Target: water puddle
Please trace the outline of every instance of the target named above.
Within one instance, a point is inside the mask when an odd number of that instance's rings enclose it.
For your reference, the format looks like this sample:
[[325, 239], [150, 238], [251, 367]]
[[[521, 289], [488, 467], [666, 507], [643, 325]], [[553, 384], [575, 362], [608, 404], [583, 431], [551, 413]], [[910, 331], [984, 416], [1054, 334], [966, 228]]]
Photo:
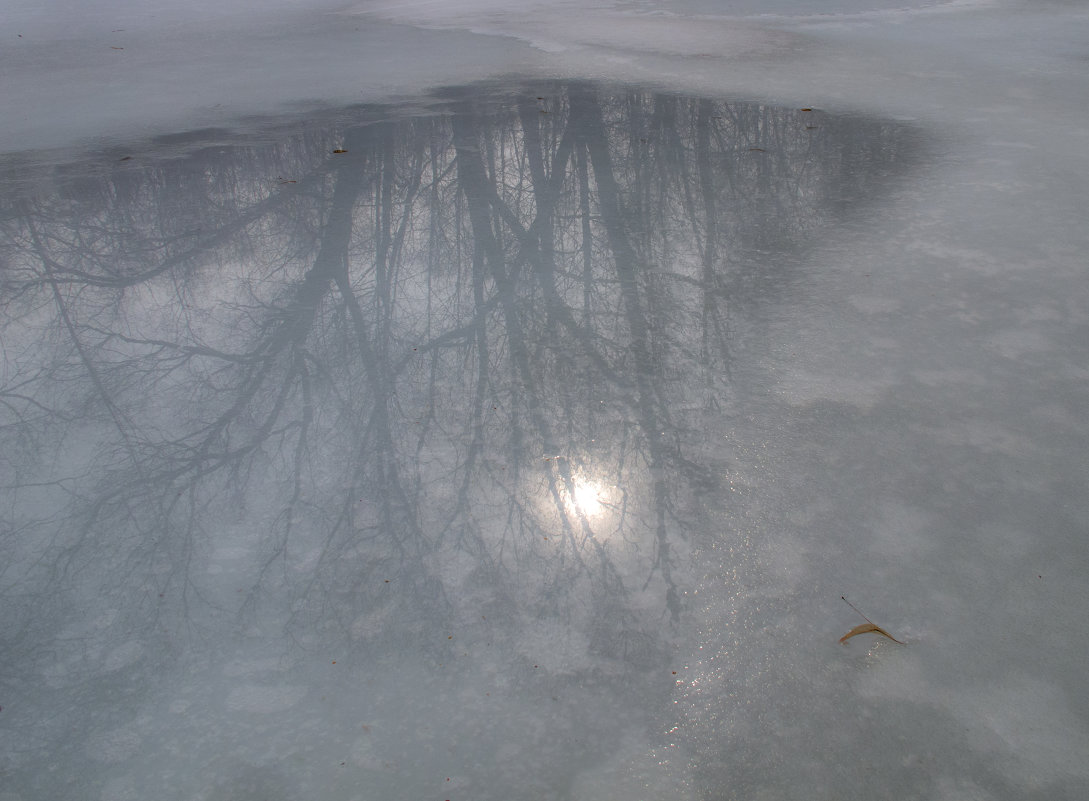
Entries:
[[[1, 705], [24, 747], [7, 749], [7, 786], [30, 797], [60, 797], [77, 777], [85, 797], [162, 795], [162, 764], [177, 772], [177, 798], [353, 797], [348, 788], [368, 786], [365, 797], [568, 798], [570, 777], [616, 751], [618, 731], [637, 731], [653, 745], [656, 710], [668, 705], [675, 678], [670, 647], [693, 605], [693, 549], [715, 538], [714, 514], [731, 501], [728, 437], [745, 316], [797, 277], [797, 253], [869, 199], [912, 159], [914, 134], [903, 125], [795, 109], [579, 83], [454, 89], [411, 108], [353, 109], [264, 132], [256, 143], [209, 130], [61, 166], [9, 169], [12, 192], [0, 208], [4, 368], [0, 389], [5, 493], [2, 552], [8, 687], [25, 687]], [[65, 753], [58, 772], [43, 767]]]

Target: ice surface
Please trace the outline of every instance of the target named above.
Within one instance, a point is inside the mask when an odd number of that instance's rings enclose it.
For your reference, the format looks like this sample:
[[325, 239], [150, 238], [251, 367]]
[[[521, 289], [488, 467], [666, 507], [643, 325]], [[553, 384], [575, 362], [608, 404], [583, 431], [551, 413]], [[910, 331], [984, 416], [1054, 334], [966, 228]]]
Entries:
[[[1089, 12], [1079, 3], [745, 0], [542, 2], [114, 3], [86, 8], [9, 2], [1, 57], [0, 198], [0, 799], [634, 799], [1081, 799], [1089, 796], [1089, 706], [1083, 655], [1088, 600], [1089, 250]], [[907, 644], [842, 634], [861, 620], [840, 595]]]

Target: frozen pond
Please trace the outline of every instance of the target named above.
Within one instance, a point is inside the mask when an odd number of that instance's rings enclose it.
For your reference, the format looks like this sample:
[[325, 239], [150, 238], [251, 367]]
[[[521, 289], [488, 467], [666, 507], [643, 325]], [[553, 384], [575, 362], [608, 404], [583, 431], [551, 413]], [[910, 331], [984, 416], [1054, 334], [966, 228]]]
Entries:
[[[348, 109], [325, 124], [278, 132], [262, 145], [223, 144], [200, 133], [139, 152], [65, 167], [52, 195], [20, 197], [5, 225], [11, 328], [10, 410], [19, 410], [8, 453], [22, 452], [14, 498], [20, 535], [7, 560], [29, 583], [53, 587], [48, 605], [21, 592], [23, 653], [43, 653], [19, 668], [47, 679], [27, 708], [53, 720], [31, 726], [48, 753], [26, 761], [24, 781], [34, 787], [58, 747], [73, 751], [53, 780], [105, 786], [134, 761], [150, 766], [137, 791], [151, 794], [164, 757], [180, 775], [199, 777], [215, 762], [212, 787], [184, 780], [178, 795], [227, 792], [236, 772], [298, 757], [293, 780], [307, 795], [363, 785], [387, 796], [426, 797], [438, 776], [471, 798], [550, 797], [625, 742], [675, 718], [670, 699], [701, 670], [685, 650], [691, 612], [722, 589], [701, 587], [708, 561], [731, 574], [730, 597], [751, 580], [752, 542], [738, 522], [753, 485], [734, 452], [754, 449], [740, 415], [750, 402], [745, 349], [770, 304], [797, 283], [803, 244], [846, 216], [917, 158], [908, 127], [820, 112], [578, 84], [452, 89], [423, 109]], [[42, 637], [83, 642], [57, 661]], [[674, 735], [647, 744], [673, 748]]]
[[[464, 4], [376, 2], [348, 9], [280, 10], [246, 29], [247, 4], [144, 12], [121, 3], [71, 37], [30, 5], [12, 12], [26, 34], [5, 54], [8, 99], [42, 98], [0, 131], [0, 801], [39, 799], [647, 799], [1080, 799], [1089, 794], [1089, 693], [1084, 670], [1089, 462], [1088, 282], [1089, 132], [1086, 13], [1065, 4], [851, 2], [531, 3], [518, 15], [482, 0]], [[839, 639], [862, 621], [842, 595], [885, 631]], [[117, 55], [142, 66], [121, 74]]]

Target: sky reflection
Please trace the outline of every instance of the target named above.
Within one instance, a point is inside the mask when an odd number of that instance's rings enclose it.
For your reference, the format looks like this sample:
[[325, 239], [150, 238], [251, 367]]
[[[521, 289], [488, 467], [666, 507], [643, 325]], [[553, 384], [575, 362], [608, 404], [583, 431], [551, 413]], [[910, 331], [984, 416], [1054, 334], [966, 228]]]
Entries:
[[[717, 535], [707, 519], [723, 512], [728, 462], [720, 453], [732, 410], [735, 308], [761, 303], [792, 277], [765, 256], [791, 251], [900, 168], [910, 138], [902, 127], [799, 110], [572, 83], [454, 92], [423, 116], [380, 109], [258, 146], [224, 145], [195, 136], [182, 157], [140, 153], [5, 201], [0, 222], [3, 266], [4, 591], [13, 639], [6, 680], [33, 687], [17, 725], [34, 743], [12, 767], [22, 785], [49, 792], [44, 755], [113, 733], [103, 763], [126, 766], [199, 735], [201, 719], [226, 741], [261, 740], [259, 717], [279, 705], [318, 710], [326, 698], [300, 669], [312, 658], [347, 671], [410, 655], [434, 674], [407, 687], [386, 666], [385, 693], [430, 697], [435, 676], [463, 670], [530, 697], [565, 698], [542, 739], [507, 739], [535, 753], [526, 783], [547, 782], [577, 751], [585, 760], [609, 747], [551, 733], [608, 730], [617, 719], [599, 712], [618, 693], [638, 691], [663, 703], [674, 683], [653, 680], [685, 611], [693, 547]], [[147, 707], [162, 676], [175, 676], [165, 692], [182, 695], [239, 637], [255, 673], [284, 671], [274, 689], [215, 673], [227, 706], [184, 701], [195, 723], [169, 734]], [[357, 742], [356, 776], [422, 798], [412, 776], [450, 769], [385, 759], [419, 732], [400, 723], [379, 747]], [[477, 799], [513, 797], [484, 741], [463, 783]], [[375, 700], [365, 719], [418, 713]], [[447, 710], [472, 728], [483, 703], [474, 702]], [[84, 777], [103, 785], [110, 771], [98, 767]], [[546, 674], [553, 689], [523, 690]]]

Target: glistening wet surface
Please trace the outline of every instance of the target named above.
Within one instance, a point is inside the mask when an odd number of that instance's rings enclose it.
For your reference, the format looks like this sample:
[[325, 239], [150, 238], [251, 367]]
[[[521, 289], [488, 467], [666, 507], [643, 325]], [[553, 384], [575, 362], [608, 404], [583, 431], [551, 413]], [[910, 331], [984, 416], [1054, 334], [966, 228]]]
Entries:
[[[747, 542], [723, 539], [722, 519], [759, 505], [738, 466], [761, 458], [729, 444], [747, 388], [746, 344], [759, 337], [761, 310], [785, 290], [805, 292], [798, 254], [870, 203], [917, 158], [917, 135], [901, 124], [763, 104], [586, 84], [461, 87], [410, 107], [349, 109], [279, 128], [254, 143], [206, 130], [65, 163], [36, 156], [34, 170], [11, 166], [0, 224], [4, 367], [0, 388], [4, 499], [2, 529], [4, 785], [15, 798], [275, 798], [560, 799], [586, 792], [607, 760], [641, 758], [644, 786], [691, 793], [671, 715], [701, 606], [692, 593], [707, 572], [706, 553], [729, 545], [739, 588], [746, 583]], [[717, 769], [704, 750], [703, 774]]]

